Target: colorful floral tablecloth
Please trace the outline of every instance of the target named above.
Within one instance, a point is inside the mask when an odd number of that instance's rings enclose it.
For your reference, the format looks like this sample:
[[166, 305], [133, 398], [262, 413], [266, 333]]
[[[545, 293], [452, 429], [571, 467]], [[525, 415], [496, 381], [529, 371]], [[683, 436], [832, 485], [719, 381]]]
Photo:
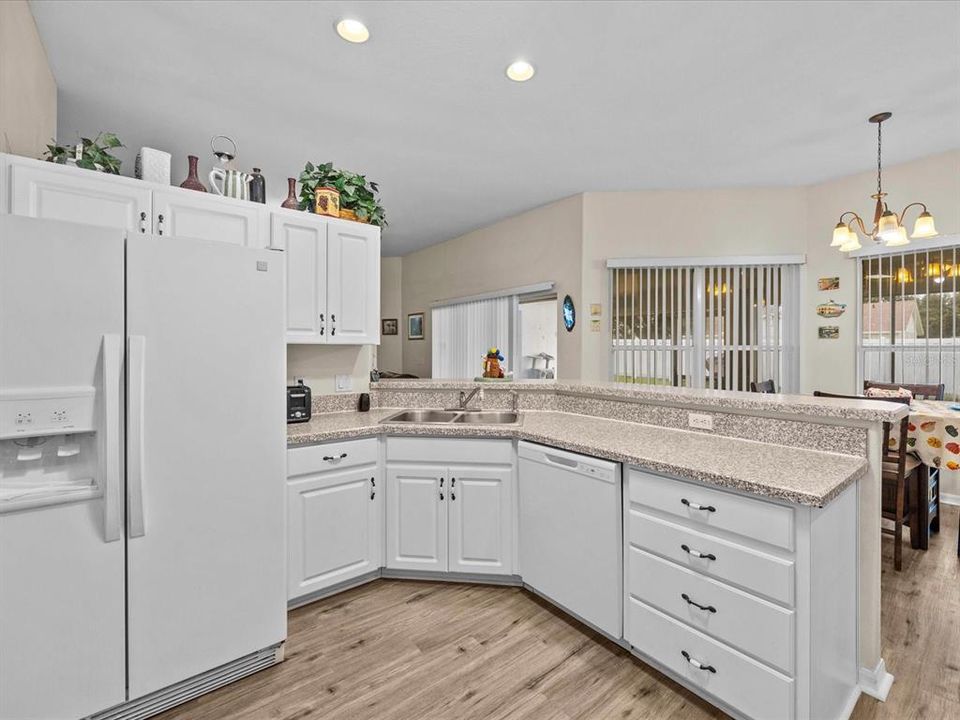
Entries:
[[[910, 449], [923, 463], [931, 467], [940, 468], [942, 479], [950, 478], [955, 481], [960, 477], [960, 411], [950, 409], [952, 402], [919, 400], [914, 400], [911, 404], [907, 442]], [[895, 428], [891, 433], [890, 446], [896, 449], [899, 438]]]

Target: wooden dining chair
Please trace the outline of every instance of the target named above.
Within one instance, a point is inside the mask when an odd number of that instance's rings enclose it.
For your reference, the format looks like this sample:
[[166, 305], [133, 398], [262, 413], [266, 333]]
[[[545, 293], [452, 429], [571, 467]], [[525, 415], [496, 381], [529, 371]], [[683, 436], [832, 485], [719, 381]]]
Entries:
[[750, 387], [750, 391], [756, 393], [762, 393], [767, 394], [776, 392], [775, 384], [773, 380], [766, 380], [758, 383], [751, 380]]
[[[882, 528], [882, 532], [894, 535], [894, 565], [896, 572], [902, 569], [902, 532], [905, 521], [914, 518], [911, 528], [911, 540], [914, 533], [919, 531], [916, 520], [917, 514], [913, 506], [922, 501], [923, 496], [917, 489], [920, 485], [922, 465], [920, 460], [908, 453], [907, 441], [909, 416], [905, 416], [899, 424], [897, 450], [890, 450], [890, 440], [893, 423], [883, 422], [882, 463], [882, 518], [894, 521], [894, 530]], [[872, 402], [897, 402], [909, 405], [909, 398], [870, 398], [852, 395], [844, 395], [815, 391], [813, 396], [850, 399]]]
[[863, 386], [865, 392], [872, 388], [877, 388], [887, 390], [897, 390], [901, 388], [909, 390], [914, 398], [921, 400], [935, 400], [939, 401], [944, 399], [945, 389], [945, 384], [922, 384], [900, 383], [886, 383], [871, 381], [864, 381]]

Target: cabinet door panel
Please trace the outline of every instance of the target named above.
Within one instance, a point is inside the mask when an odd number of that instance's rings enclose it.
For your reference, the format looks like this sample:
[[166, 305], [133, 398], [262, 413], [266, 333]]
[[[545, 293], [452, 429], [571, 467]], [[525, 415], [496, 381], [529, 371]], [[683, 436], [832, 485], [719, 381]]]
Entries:
[[380, 517], [377, 495], [375, 465], [341, 472], [329, 472], [292, 482], [288, 486], [288, 525], [289, 529], [288, 598], [293, 599], [373, 571], [379, 567]]
[[250, 247], [260, 247], [266, 244], [261, 242], [260, 235], [261, 214], [266, 210], [249, 203], [244, 204], [205, 194], [178, 190], [169, 192], [159, 191], [153, 192], [154, 216], [154, 234], [219, 241]]
[[95, 172], [66, 167], [53, 166], [47, 167], [11, 162], [11, 214], [67, 221], [124, 229], [136, 232], [149, 231], [151, 212], [151, 193], [149, 189], [131, 186], [128, 179], [121, 179]]
[[326, 309], [327, 241], [327, 224], [308, 217], [303, 220], [276, 214], [272, 217], [271, 246], [284, 250], [284, 261], [286, 265], [286, 318], [288, 343], [326, 343], [325, 318]]
[[424, 466], [387, 467], [387, 567], [397, 569], [447, 571], [447, 495], [449, 489], [445, 469], [435, 466]]
[[512, 557], [511, 486], [512, 468], [459, 466], [450, 468], [450, 496], [449, 571], [506, 575], [512, 574]]
[[368, 225], [332, 221], [329, 226], [328, 237], [328, 304], [330, 318], [328, 342], [334, 344], [379, 344], [380, 282], [379, 272], [380, 258], [380, 239], [379, 228]]

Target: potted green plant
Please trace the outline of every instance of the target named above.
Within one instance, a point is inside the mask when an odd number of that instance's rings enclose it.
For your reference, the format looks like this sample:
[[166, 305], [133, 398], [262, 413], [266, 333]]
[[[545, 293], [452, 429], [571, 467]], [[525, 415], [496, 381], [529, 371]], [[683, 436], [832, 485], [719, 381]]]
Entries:
[[78, 167], [113, 174], [119, 174], [121, 163], [120, 159], [110, 154], [110, 150], [124, 146], [116, 134], [109, 132], [101, 132], [93, 139], [80, 137], [81, 142], [74, 146], [66, 146], [54, 144], [47, 145], [47, 151], [42, 159], [59, 164], [74, 164]]
[[340, 216], [350, 218], [353, 214], [359, 221], [380, 226], [386, 226], [385, 211], [379, 201], [379, 188], [376, 182], [370, 181], [363, 175], [335, 168], [331, 162], [314, 165], [308, 161], [299, 177], [301, 185], [299, 206], [301, 210], [313, 212], [316, 193], [316, 189], [331, 188], [339, 193]]

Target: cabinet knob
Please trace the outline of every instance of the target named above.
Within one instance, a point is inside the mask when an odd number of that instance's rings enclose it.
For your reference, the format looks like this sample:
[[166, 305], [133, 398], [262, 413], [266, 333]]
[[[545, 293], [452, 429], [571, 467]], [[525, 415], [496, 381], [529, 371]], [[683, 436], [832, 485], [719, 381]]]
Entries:
[[140, 232], [144, 235], [146, 232], [146, 224], [147, 216], [146, 212], [140, 211]]
[[440, 501], [443, 501], [444, 499], [444, 494], [442, 491], [439, 493], [439, 497]]
[[164, 214], [158, 214], [158, 221], [157, 225], [158, 235], [163, 235]]
[[455, 501], [456, 499], [456, 497], [455, 492], [452, 492], [451, 490], [451, 501]]

